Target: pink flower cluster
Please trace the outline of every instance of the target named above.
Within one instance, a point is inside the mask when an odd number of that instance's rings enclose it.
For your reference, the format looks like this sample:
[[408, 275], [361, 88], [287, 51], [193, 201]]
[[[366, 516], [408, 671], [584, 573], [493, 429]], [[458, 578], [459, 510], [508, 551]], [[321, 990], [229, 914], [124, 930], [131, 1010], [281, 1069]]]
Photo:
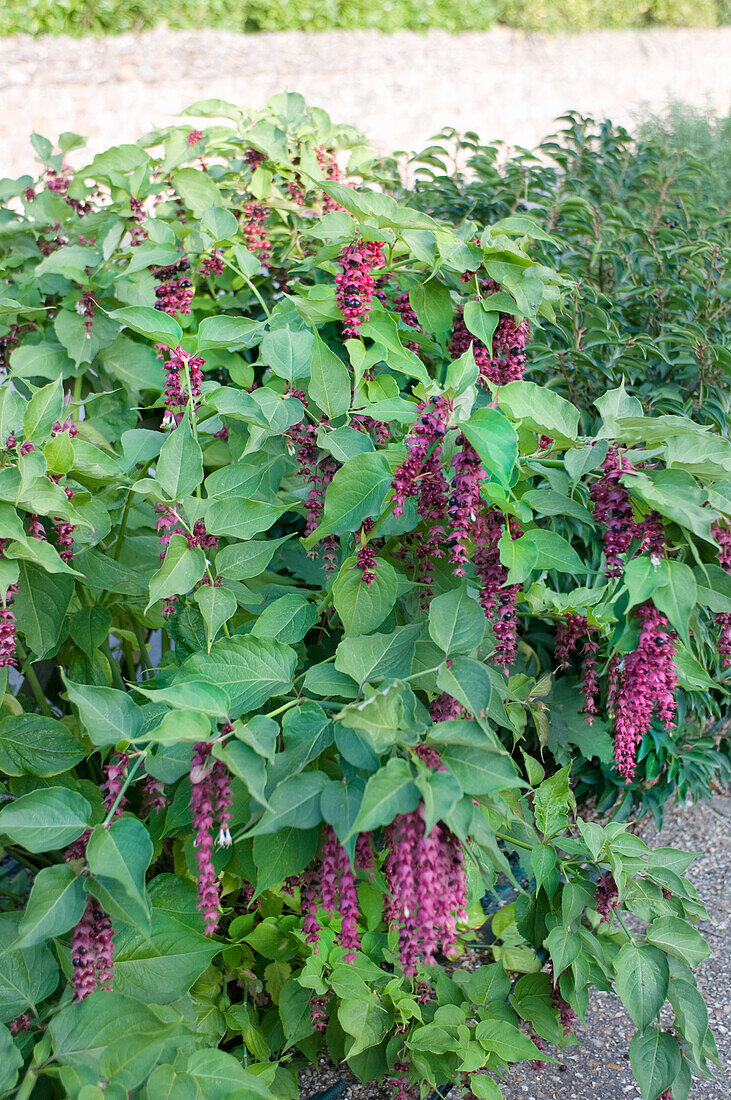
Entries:
[[620, 664], [615, 664], [612, 674], [616, 678], [614, 684], [610, 683], [610, 705], [615, 713], [614, 734], [614, 758], [617, 771], [629, 783], [635, 772], [637, 749], [650, 727], [655, 710], [667, 729], [672, 725], [676, 712], [675, 690], [677, 678], [674, 657], [674, 645], [677, 635], [669, 628], [668, 619], [649, 602], [635, 612], [642, 623], [636, 650], [626, 655]]
[[316, 869], [308, 873], [302, 891], [302, 898], [306, 942], [316, 945], [319, 940], [320, 928], [318, 916], [318, 900], [324, 910], [333, 918], [338, 912], [342, 921], [337, 941], [345, 950], [344, 961], [351, 963], [355, 960], [355, 953], [360, 947], [360, 938], [357, 925], [359, 912], [355, 876], [347, 853], [338, 840], [331, 826], [325, 825], [320, 860]]
[[428, 964], [435, 962], [437, 951], [450, 952], [456, 942], [456, 919], [466, 919], [466, 881], [462, 849], [455, 836], [440, 822], [426, 835], [423, 802], [417, 810], [397, 817], [385, 831], [386, 856], [383, 867], [389, 894], [384, 915], [389, 925], [398, 929], [401, 964], [406, 974], [414, 974], [418, 960]]
[[448, 513], [451, 524], [451, 560], [455, 566], [454, 572], [456, 576], [464, 575], [468, 558], [467, 549], [476, 529], [478, 518], [482, 509], [481, 486], [487, 475], [478, 454], [464, 436], [460, 435], [457, 439], [457, 444], [460, 449], [456, 451], [452, 461], [454, 472], [452, 479]]
[[[506, 585], [508, 570], [501, 564], [498, 544], [506, 528], [505, 518], [499, 509], [492, 508], [479, 515], [473, 536], [475, 548], [473, 558], [475, 576], [480, 584], [479, 601], [488, 618], [494, 618], [493, 631], [496, 641], [496, 646], [493, 656], [495, 663], [506, 669], [513, 663], [517, 651], [518, 629], [518, 618], [516, 607], [520, 585]], [[510, 531], [512, 540], [521, 537], [522, 531], [515, 521]]]
[[358, 240], [344, 248], [337, 261], [342, 271], [334, 277], [337, 289], [336, 298], [344, 319], [343, 332], [344, 338], [356, 338], [359, 334], [360, 326], [369, 320], [372, 300], [376, 290], [376, 280], [372, 273], [373, 269], [384, 266], [383, 242], [377, 241], [366, 242]]
[[188, 134], [186, 138], [187, 144], [192, 147], [198, 144], [204, 138], [204, 133], [197, 129], [193, 129]]
[[488, 382], [500, 386], [522, 378], [526, 367], [526, 355], [525, 348], [531, 332], [529, 323], [525, 320], [516, 325], [514, 318], [508, 314], [501, 313], [493, 336], [492, 352], [468, 330], [464, 321], [461, 307], [456, 316], [448, 351], [451, 358], [456, 359], [466, 352], [472, 343], [475, 360], [483, 387]]
[[213, 935], [218, 925], [220, 913], [220, 892], [212, 856], [214, 844], [213, 832], [216, 821], [219, 827], [218, 844], [227, 848], [232, 843], [230, 829], [231, 781], [225, 765], [211, 756], [211, 743], [200, 742], [195, 744], [190, 774], [191, 790], [190, 804], [193, 814], [194, 842], [198, 872], [198, 908], [204, 917], [206, 935]]
[[125, 752], [118, 752], [113, 754], [109, 763], [104, 766], [105, 781], [102, 787], [105, 807], [107, 814], [111, 812], [116, 803], [116, 807], [114, 811], [114, 818], [121, 817], [126, 800], [123, 795], [117, 803], [117, 799], [122, 790], [129, 764], [129, 755]]
[[373, 520], [368, 517], [361, 526], [360, 531], [355, 535], [357, 550], [355, 567], [361, 570], [361, 582], [369, 587], [376, 578], [375, 568], [380, 564], [376, 561], [376, 550], [373, 544], [365, 540], [372, 530], [374, 525]]
[[403, 515], [405, 500], [416, 496], [419, 515], [423, 522], [423, 533], [417, 533], [417, 556], [419, 564], [419, 578], [423, 585], [422, 595], [425, 602], [432, 593], [434, 561], [444, 556], [444, 543], [447, 530], [447, 501], [448, 485], [442, 469], [441, 446], [452, 412], [451, 403], [443, 396], [418, 405], [419, 416], [406, 441], [407, 457], [395, 473], [391, 485], [393, 492], [393, 513], [397, 518]]
[[16, 654], [16, 636], [17, 630], [14, 612], [12, 608], [13, 600], [19, 589], [18, 584], [10, 584], [6, 590], [3, 604], [0, 608], [0, 668], [11, 667], [16, 667], [17, 663]]
[[184, 257], [176, 263], [165, 267], [151, 267], [152, 274], [161, 281], [155, 289], [156, 301], [155, 308], [173, 317], [179, 314], [191, 314], [191, 304], [194, 293], [193, 285], [190, 279], [182, 273], [188, 270], [191, 261]]
[[214, 277], [222, 274], [224, 270], [223, 255], [222, 249], [214, 248], [211, 253], [203, 258], [200, 264], [200, 274], [207, 276]]
[[616, 883], [611, 873], [609, 872], [599, 877], [596, 885], [594, 903], [597, 912], [601, 917], [603, 922], [609, 922], [613, 911], [618, 905], [618, 891]]
[[111, 920], [104, 912], [99, 902], [90, 896], [81, 919], [73, 931], [71, 941], [71, 957], [73, 969], [74, 1002], [79, 1003], [98, 989], [107, 990], [112, 989], [113, 969], [113, 929]]
[[[321, 146], [316, 146], [314, 150], [317, 162], [326, 178], [326, 179], [337, 182], [341, 180], [341, 173], [339, 168], [334, 150]], [[340, 203], [330, 196], [326, 194], [323, 200], [323, 213], [327, 213], [344, 209]]]
[[[392, 310], [398, 313], [405, 324], [418, 332], [422, 332], [417, 316], [410, 303], [408, 292], [402, 292], [395, 296], [391, 305]], [[407, 341], [404, 346], [409, 349], [416, 352], [419, 348], [418, 344], [412, 341]]]
[[429, 708], [432, 721], [435, 723], [443, 721], [454, 720], [464, 717], [467, 713], [465, 709], [459, 702], [446, 692], [443, 692], [431, 702]]
[[268, 235], [267, 222], [269, 211], [266, 205], [252, 201], [245, 203], [243, 212], [244, 216], [243, 233], [246, 246], [251, 252], [257, 254], [261, 264], [267, 267], [271, 250], [271, 242]]
[[633, 519], [630, 494], [621, 481], [622, 474], [632, 470], [632, 465], [614, 444], [609, 450], [602, 466], [602, 475], [591, 487], [590, 496], [594, 506], [594, 519], [603, 526], [603, 541], [608, 577], [619, 577], [622, 571], [622, 555], [629, 551], [632, 540], [643, 533]]
[[576, 614], [570, 614], [557, 622], [556, 633], [556, 641], [554, 655], [556, 660], [561, 668], [567, 669], [570, 663], [569, 659], [571, 654], [577, 647], [588, 628], [586, 617]]
[[76, 310], [79, 315], [85, 318], [83, 323], [87, 339], [90, 339], [93, 327], [97, 303], [90, 291], [84, 291], [81, 298], [76, 303]]
[[166, 374], [166, 381], [164, 393], [164, 400], [167, 411], [167, 415], [176, 426], [182, 418], [181, 409], [188, 404], [189, 398], [195, 401], [201, 395], [203, 379], [202, 368], [205, 364], [205, 359], [186, 352], [178, 345], [169, 358], [165, 366]]

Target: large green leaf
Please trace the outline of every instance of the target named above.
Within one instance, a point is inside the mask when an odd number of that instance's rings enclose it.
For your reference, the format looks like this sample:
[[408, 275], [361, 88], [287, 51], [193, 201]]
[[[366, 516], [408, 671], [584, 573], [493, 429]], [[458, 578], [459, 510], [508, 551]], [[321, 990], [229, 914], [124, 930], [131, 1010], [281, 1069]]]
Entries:
[[[58, 983], [59, 969], [53, 954], [47, 947], [37, 945], [26, 949], [4, 951], [0, 956], [0, 1021], [8, 1022], [42, 1001], [53, 993]], [[0, 938], [5, 946], [14, 938], [19, 921], [18, 914], [3, 914], [0, 918]]]
[[672, 1085], [681, 1067], [681, 1052], [676, 1038], [669, 1032], [650, 1027], [646, 1032], [637, 1032], [631, 1040], [629, 1049], [632, 1071], [640, 1086], [642, 1100], [656, 1100], [662, 1092]]
[[102, 747], [121, 741], [133, 741], [141, 731], [143, 724], [143, 715], [141, 709], [127, 693], [116, 689], [74, 683], [63, 674], [64, 681], [70, 702], [77, 707], [80, 719], [94, 745]]
[[24, 948], [43, 943], [46, 939], [61, 935], [75, 926], [81, 917], [87, 902], [82, 880], [72, 867], [66, 864], [58, 864], [38, 871], [19, 928], [19, 939], [14, 947]]
[[648, 941], [664, 951], [681, 959], [693, 968], [710, 955], [710, 949], [706, 941], [692, 925], [678, 917], [667, 916], [656, 918], [649, 926], [646, 933]]
[[196, 921], [194, 915], [177, 920], [153, 906], [151, 927], [146, 935], [129, 926], [120, 928], [115, 939], [115, 991], [151, 1004], [168, 1004], [183, 996], [208, 966], [220, 946], [192, 928]]
[[579, 420], [579, 410], [569, 402], [551, 390], [532, 382], [523, 380], [512, 382], [499, 389], [499, 406], [512, 418], [520, 421], [525, 426], [539, 433], [548, 435], [561, 442], [576, 440], [578, 436]]
[[399, 814], [408, 813], [415, 809], [420, 800], [420, 793], [415, 783], [412, 770], [407, 762], [403, 758], [394, 757], [383, 767], [369, 778], [358, 813], [350, 831], [351, 835], [362, 832], [369, 832], [378, 827], [389, 824]]
[[421, 631], [420, 624], [401, 627], [390, 634], [374, 634], [362, 637], [344, 638], [340, 643], [336, 652], [335, 661], [336, 670], [346, 673], [362, 685], [367, 681], [375, 683], [386, 678], [404, 678], [410, 674], [416, 641]]
[[623, 946], [614, 962], [616, 990], [637, 1028], [644, 1031], [658, 1015], [668, 993], [670, 973], [667, 958], [663, 952], [654, 947], [639, 943], [628, 943]]
[[70, 769], [85, 755], [84, 748], [63, 723], [42, 715], [24, 714], [0, 718], [0, 770], [7, 775], [16, 776], [27, 774], [43, 777], [57, 775]]
[[237, 635], [214, 643], [209, 654], [201, 652], [194, 654], [185, 661], [175, 678], [175, 684], [197, 678], [222, 688], [230, 698], [230, 717], [237, 717], [246, 712], [255, 710], [274, 695], [283, 693], [290, 688], [297, 658], [294, 650], [287, 645], [268, 639]]
[[203, 478], [203, 467], [202, 454], [199, 444], [193, 436], [187, 415], [168, 437], [162, 446], [157, 464], [157, 480], [170, 499], [176, 501], [189, 494], [200, 484]]
[[150, 579], [148, 609], [159, 600], [188, 593], [203, 576], [206, 566], [206, 560], [203, 551], [197, 547], [191, 549], [183, 535], [174, 534], [170, 540], [164, 559], [160, 567]]
[[374, 562], [374, 577], [368, 585], [364, 582], [361, 570], [357, 567], [355, 556], [344, 561], [333, 585], [333, 602], [348, 635], [367, 634], [380, 625], [393, 608], [398, 592], [398, 574], [391, 564], [376, 558]]
[[18, 626], [35, 658], [42, 659], [54, 655], [64, 635], [65, 618], [74, 592], [74, 581], [72, 577], [58, 574], [51, 575], [36, 566], [26, 562], [20, 562], [20, 590], [14, 600], [14, 612]]
[[461, 426], [461, 431], [478, 454], [484, 467], [502, 485], [507, 487], [513, 484], [518, 456], [518, 438], [514, 427], [503, 413], [496, 409], [484, 407], [474, 411], [469, 420]]
[[62, 848], [78, 838], [84, 831], [91, 817], [91, 805], [81, 794], [68, 788], [59, 786], [38, 789], [20, 797], [5, 805], [0, 812], [0, 833], [9, 837], [13, 843], [20, 844], [29, 851], [36, 853]]
[[280, 829], [290, 826], [302, 829], [313, 829], [322, 819], [320, 804], [320, 796], [328, 781], [324, 773], [317, 771], [307, 771], [289, 777], [274, 790], [269, 799], [269, 807], [247, 835], [253, 836], [276, 832]]
[[438, 596], [431, 601], [429, 608], [429, 632], [433, 641], [449, 656], [470, 651], [479, 646], [484, 636], [486, 625], [485, 614], [478, 602], [468, 594], [466, 584]]
[[340, 357], [326, 345], [319, 336], [315, 333], [312, 354], [308, 392], [313, 401], [331, 421], [342, 415], [349, 409], [351, 400], [351, 377], [349, 369]]
[[113, 884], [119, 885], [132, 918], [149, 920], [149, 906], [145, 884], [145, 875], [153, 854], [153, 845], [147, 830], [141, 821], [129, 816], [123, 816], [106, 827], [102, 825], [96, 827], [89, 839], [86, 856], [89, 869], [103, 887], [113, 890]]
[[308, 550], [327, 534], [340, 534], [355, 530], [360, 527], [364, 520], [372, 516], [379, 516], [392, 478], [392, 474], [386, 458], [381, 452], [373, 451], [353, 456], [335, 475], [326, 493], [323, 516], [320, 526], [302, 542]]

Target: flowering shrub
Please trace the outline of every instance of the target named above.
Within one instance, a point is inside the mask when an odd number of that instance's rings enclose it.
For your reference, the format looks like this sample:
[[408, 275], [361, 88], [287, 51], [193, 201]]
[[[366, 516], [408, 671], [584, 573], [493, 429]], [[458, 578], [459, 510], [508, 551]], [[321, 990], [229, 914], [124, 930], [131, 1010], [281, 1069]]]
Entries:
[[[569, 113], [557, 135], [542, 142], [537, 155], [519, 152], [506, 161], [498, 146], [483, 146], [473, 134], [460, 139], [445, 131], [410, 165], [417, 182], [410, 193], [394, 178], [390, 193], [406, 198], [424, 212], [457, 224], [475, 220], [480, 231], [500, 217], [529, 212], [547, 233], [534, 241], [532, 255], [570, 278], [575, 287], [564, 298], [560, 317], [533, 329], [526, 345], [526, 376], [568, 397], [581, 408], [583, 430], [590, 434], [603, 430], [594, 404], [606, 387], [627, 386], [649, 412], [691, 417], [728, 435], [731, 411], [726, 380], [729, 357], [728, 299], [723, 282], [724, 260], [731, 242], [723, 205], [730, 179], [723, 153], [728, 143], [728, 119], [713, 120], [678, 108], [663, 118], [646, 123], [635, 136], [614, 125]], [[731, 752], [724, 694], [715, 689], [724, 672], [719, 664], [704, 689], [676, 691], [679, 733], [671, 737], [655, 722], [638, 751], [631, 783], [601, 761], [580, 758], [574, 769], [579, 793], [626, 820], [632, 812], [651, 812], [660, 824], [666, 798], [707, 795], [712, 782], [731, 778]], [[581, 555], [593, 560], [597, 534], [601, 535], [609, 567], [617, 571], [635, 533], [630, 492], [621, 482], [629, 461], [625, 452], [613, 448], [606, 460], [608, 477], [589, 488], [595, 520], [607, 516], [599, 531], [583, 526], [580, 537], [588, 541]], [[523, 637], [541, 652], [545, 634], [542, 626]], [[654, 541], [647, 516], [643, 549], [652, 556]], [[723, 657], [727, 634], [709, 641]], [[722, 627], [724, 613], [719, 611], [715, 622]], [[486, 354], [475, 346], [476, 360]]]
[[[324, 1048], [363, 1080], [386, 1079], [402, 1098], [454, 1081], [491, 1100], [510, 1062], [545, 1062], [545, 1043], [570, 1044], [592, 985], [617, 991], [637, 1028], [629, 1054], [645, 1100], [688, 1097], [692, 1074], [709, 1074], [718, 1056], [692, 970], [709, 952], [694, 923], [707, 915], [685, 873], [693, 857], [665, 847], [653, 852], [616, 821], [604, 827], [580, 817], [569, 777], [576, 750], [628, 779], [648, 738], [674, 723], [678, 694], [706, 690], [731, 606], [726, 561], [730, 444], [688, 417], [648, 416], [620, 385], [596, 401], [601, 419], [589, 433], [567, 399], [524, 378], [527, 332], [555, 319], [565, 281], [531, 254], [545, 232], [526, 215], [456, 229], [382, 193], [379, 166], [355, 133], [287, 94], [254, 117], [218, 101], [190, 109], [205, 127], [177, 126], [103, 153], [74, 173], [45, 139], [34, 138], [43, 175], [2, 184], [2, 351], [9, 377], [2, 391], [0, 488], [3, 686], [0, 749], [6, 909], [0, 971], [0, 1088], [27, 1100], [39, 1079], [47, 1096], [296, 1097], [296, 1068]], [[514, 901], [494, 914], [484, 962], [472, 971], [460, 965], [500, 874], [513, 881], [516, 856], [528, 874]]]

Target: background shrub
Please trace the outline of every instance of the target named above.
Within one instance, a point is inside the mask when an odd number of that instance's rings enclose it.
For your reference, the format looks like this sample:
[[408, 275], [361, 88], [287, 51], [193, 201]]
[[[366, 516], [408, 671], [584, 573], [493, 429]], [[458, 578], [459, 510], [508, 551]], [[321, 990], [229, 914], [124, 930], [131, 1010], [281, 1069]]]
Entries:
[[124, 0], [6, 0], [0, 10], [0, 34], [23, 33], [64, 33], [75, 35], [139, 31], [165, 22], [174, 28], [213, 27], [235, 31], [322, 30], [334, 28], [372, 28], [388, 32], [406, 29], [425, 30], [434, 26], [451, 31], [484, 30], [500, 22], [519, 29], [559, 31], [660, 25], [677, 26], [714, 26], [728, 20], [727, 0], [539, 0], [529, 3], [524, 0], [463, 0], [458, 5], [449, 0], [244, 0]]

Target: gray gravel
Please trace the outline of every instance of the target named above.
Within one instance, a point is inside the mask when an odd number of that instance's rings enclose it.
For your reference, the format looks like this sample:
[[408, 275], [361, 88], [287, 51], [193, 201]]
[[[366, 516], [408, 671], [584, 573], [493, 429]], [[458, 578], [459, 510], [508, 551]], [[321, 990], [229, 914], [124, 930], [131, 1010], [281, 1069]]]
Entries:
[[[700, 854], [688, 873], [713, 919], [697, 926], [710, 942], [713, 954], [698, 970], [699, 986], [707, 1002], [722, 1064], [731, 1068], [731, 880], [731, 797], [716, 796], [712, 800], [688, 807], [668, 806], [664, 826], [659, 833], [652, 823], [645, 823], [639, 834], [651, 846], [673, 846]], [[634, 1027], [616, 996], [597, 992], [590, 999], [586, 1029], [577, 1029], [582, 1045], [552, 1051], [560, 1061], [536, 1072], [527, 1065], [517, 1066], [501, 1087], [504, 1100], [633, 1100], [639, 1100], [640, 1091], [631, 1073], [627, 1051]], [[718, 1081], [693, 1081], [689, 1100], [727, 1100], [731, 1093], [731, 1074]], [[317, 1073], [308, 1069], [301, 1079], [301, 1096], [305, 1098], [333, 1083], [339, 1076], [324, 1059]], [[350, 1100], [389, 1100], [391, 1092], [380, 1084], [360, 1085], [346, 1073], [341, 1075], [349, 1082], [346, 1097]], [[459, 1100], [455, 1089], [448, 1100]]]
[[665, 29], [591, 32], [574, 35], [527, 34], [503, 28], [455, 36], [439, 31], [385, 35], [371, 31], [240, 35], [219, 31], [175, 32], [160, 28], [146, 34], [94, 39], [10, 37], [0, 40], [0, 177], [34, 170], [34, 155], [27, 141], [31, 129], [53, 139], [68, 130], [90, 136], [93, 153], [111, 144], [134, 140], [200, 98], [218, 97], [257, 109], [273, 94], [284, 90], [301, 91], [311, 103], [324, 107], [339, 121], [358, 125], [383, 150], [420, 147], [443, 125], [475, 130], [485, 139], [532, 146], [553, 129], [553, 119], [571, 108], [628, 125], [639, 106], [661, 111], [670, 99], [724, 113], [731, 103], [731, 27], [716, 29]]

